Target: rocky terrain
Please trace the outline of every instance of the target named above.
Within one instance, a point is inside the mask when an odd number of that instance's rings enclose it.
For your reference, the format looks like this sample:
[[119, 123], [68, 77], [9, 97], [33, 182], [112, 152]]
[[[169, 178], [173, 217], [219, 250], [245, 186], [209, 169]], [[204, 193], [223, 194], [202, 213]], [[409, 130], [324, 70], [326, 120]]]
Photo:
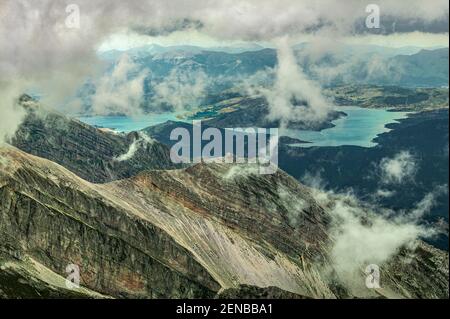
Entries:
[[[332, 272], [333, 264], [329, 254], [334, 241], [329, 231], [333, 217], [326, 208], [316, 202], [310, 190], [281, 171], [273, 175], [254, 174], [253, 168], [221, 164], [201, 164], [184, 169], [143, 171], [134, 177], [103, 184], [89, 183], [56, 163], [27, 154], [13, 147], [2, 147], [0, 153], [0, 197], [1, 277], [0, 290], [9, 297], [13, 287], [20, 286], [26, 297], [28, 291], [44, 296], [55, 296], [81, 294], [88, 298], [112, 297], [119, 298], [211, 298], [228, 290], [227, 294], [263, 296], [300, 296], [313, 298], [386, 297], [420, 297], [445, 298], [448, 294], [448, 254], [419, 243], [413, 251], [406, 250], [384, 266], [383, 290], [354, 290], [349, 283], [338, 279]], [[61, 288], [66, 266], [73, 263], [80, 266], [82, 289], [68, 292], [66, 288]], [[363, 286], [365, 276], [362, 271], [355, 274]], [[276, 287], [282, 291], [269, 289], [263, 292], [258, 287]], [[407, 262], [402, 258], [404, 254], [414, 257]], [[242, 284], [255, 287], [242, 290]]]
[[74, 119], [55, 112], [46, 110], [28, 96], [21, 96], [22, 104], [27, 108], [27, 115], [23, 122], [12, 139], [11, 144], [24, 151], [53, 161], [62, 165], [86, 180], [93, 182], [105, 182], [121, 178], [129, 177], [144, 169], [168, 169], [176, 167], [172, 163], [169, 156], [169, 151], [167, 147], [145, 136], [141, 136], [135, 132], [127, 134], [117, 134], [92, 127]]
[[[351, 280], [341, 276], [333, 254], [336, 243], [336, 228], [340, 221], [333, 212], [334, 200], [322, 202], [315, 191], [303, 185], [281, 170], [271, 175], [259, 175], [257, 166], [246, 164], [199, 164], [183, 168], [171, 166], [166, 147], [140, 133], [124, 135], [102, 131], [56, 113], [43, 110], [32, 101], [25, 100], [28, 115], [10, 145], [1, 145], [0, 151], [0, 297], [13, 298], [296, 298], [448, 298], [448, 254], [420, 241], [398, 250], [382, 264], [382, 289], [369, 289], [365, 287], [364, 263], [351, 273]], [[81, 288], [72, 289], [66, 287], [66, 266], [74, 263], [80, 268]]]

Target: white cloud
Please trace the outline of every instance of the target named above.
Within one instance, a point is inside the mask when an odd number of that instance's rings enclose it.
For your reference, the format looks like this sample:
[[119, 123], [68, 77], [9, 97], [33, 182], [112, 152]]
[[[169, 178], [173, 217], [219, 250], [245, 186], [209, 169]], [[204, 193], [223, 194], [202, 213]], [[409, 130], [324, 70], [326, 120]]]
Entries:
[[152, 144], [154, 141], [147, 135], [141, 131], [138, 132], [139, 137], [133, 141], [133, 142], [130, 146], [127, 152], [118, 156], [113, 159], [117, 161], [119, 162], [126, 161], [127, 161], [134, 157], [138, 149], [143, 147], [148, 144]]
[[410, 213], [406, 215], [406, 218], [410, 220], [419, 220], [431, 210], [431, 208], [435, 206], [438, 197], [447, 193], [448, 191], [448, 185], [442, 185], [437, 187], [431, 192], [426, 195], [416, 206]]
[[[12, 136], [20, 124], [25, 115], [25, 111], [22, 107], [17, 104], [17, 99], [21, 92], [18, 87], [13, 87], [5, 85], [5, 87], [0, 92], [2, 95], [0, 99], [0, 108], [1, 112], [0, 117], [0, 145], [6, 141]], [[0, 81], [0, 86], [3, 85]]]
[[138, 66], [124, 53], [115, 66], [111, 74], [107, 74], [102, 77], [95, 83], [96, 91], [92, 99], [92, 112], [97, 115], [107, 115], [117, 113], [134, 116], [142, 114], [141, 103], [143, 102], [144, 90], [144, 81], [148, 74], [148, 69], [140, 70]]
[[196, 106], [200, 103], [201, 99], [205, 95], [208, 79], [206, 75], [203, 71], [176, 68], [171, 71], [169, 75], [160, 82], [153, 86], [153, 89], [155, 94], [152, 100], [153, 103], [157, 105], [165, 104], [177, 111], [184, 111]]
[[[278, 40], [277, 54], [278, 62], [275, 72], [275, 81], [272, 87], [260, 89], [261, 93], [265, 96], [269, 104], [269, 109], [268, 120], [280, 120], [282, 126], [286, 126], [291, 122], [295, 122], [302, 121], [308, 123], [312, 123], [325, 120], [332, 109], [333, 104], [322, 95], [320, 85], [309, 79], [298, 64], [294, 55], [289, 39], [287, 37]], [[306, 104], [306, 106], [302, 105], [297, 104]]]
[[310, 210], [310, 204], [305, 200], [297, 196], [290, 190], [283, 187], [279, 186], [277, 192], [279, 197], [281, 201], [285, 203], [285, 206], [287, 210], [287, 216], [289, 225], [294, 228], [298, 227], [300, 219], [303, 218], [304, 211]]
[[421, 236], [426, 236], [428, 231], [414, 223], [398, 223], [374, 212], [360, 207], [347, 204], [344, 200], [337, 202], [332, 211], [333, 217], [337, 220], [332, 232], [335, 243], [332, 250], [332, 256], [337, 272], [348, 281], [362, 268], [370, 264], [376, 264], [381, 265], [396, 253], [401, 247], [413, 242]]
[[[33, 89], [43, 93], [44, 104], [56, 109], [66, 102], [88, 77], [95, 77], [101, 74], [103, 65], [96, 58], [96, 51], [103, 41], [113, 34], [136, 29], [144, 30], [150, 28], [163, 34], [169, 30], [176, 32], [176, 27], [184, 25], [179, 21], [192, 21], [192, 29], [199, 31], [202, 35], [222, 41], [261, 41], [269, 42], [279, 37], [288, 36], [296, 41], [305, 35], [316, 36], [324, 35], [337, 38], [351, 36], [355, 23], [366, 17], [365, 4], [355, 0], [344, 1], [324, 0], [320, 2], [309, 0], [302, 1], [288, 0], [273, 1], [269, 0], [255, 1], [226, 0], [194, 1], [175, 0], [171, 1], [137, 1], [127, 2], [116, 0], [103, 0], [97, 1], [79, 0], [75, 2], [80, 7], [80, 29], [69, 29], [65, 24], [67, 2], [54, 0], [31, 1], [21, 0], [2, 0], [0, 4], [0, 42], [2, 46], [0, 53], [0, 83], [7, 81], [11, 83], [20, 79], [27, 79], [27, 89]], [[444, 0], [423, 1], [419, 0], [404, 2], [386, 0], [378, 2], [383, 12], [388, 13], [391, 20], [395, 18], [414, 21], [410, 30], [421, 26], [448, 19], [448, 2]], [[289, 104], [281, 97], [281, 112], [289, 111]], [[289, 52], [280, 47], [280, 55], [289, 60]], [[301, 92], [308, 99], [309, 84], [305, 81], [306, 91]], [[302, 74], [298, 73], [295, 78], [303, 80]], [[0, 85], [0, 95], [4, 94], [3, 85]], [[137, 90], [135, 85], [129, 90]], [[2, 107], [1, 112], [7, 109]]]
[[226, 180], [233, 180], [239, 178], [245, 178], [254, 175], [258, 175], [259, 173], [259, 166], [255, 164], [247, 164], [245, 165], [231, 165], [224, 173], [223, 178]]
[[421, 224], [421, 219], [431, 208], [431, 197], [437, 195], [427, 195], [421, 203], [414, 209], [408, 212], [396, 212], [367, 204], [358, 200], [352, 193], [344, 194], [337, 194], [320, 190], [313, 190], [313, 196], [323, 207], [328, 207], [331, 217], [330, 233], [333, 241], [331, 249], [331, 267], [336, 273], [342, 283], [355, 295], [366, 289], [364, 282], [361, 278], [361, 274], [368, 265], [375, 264], [381, 267], [400, 251], [403, 247], [413, 249], [418, 239], [431, 237], [437, 234], [436, 230]]
[[408, 180], [412, 180], [416, 172], [418, 164], [412, 155], [407, 151], [402, 151], [396, 155], [392, 158], [383, 158], [380, 163], [381, 175], [382, 182], [388, 184], [397, 184], [402, 183]]
[[393, 191], [385, 189], [378, 189], [376, 192], [376, 197], [381, 197], [386, 198], [391, 197], [395, 195], [395, 191]]

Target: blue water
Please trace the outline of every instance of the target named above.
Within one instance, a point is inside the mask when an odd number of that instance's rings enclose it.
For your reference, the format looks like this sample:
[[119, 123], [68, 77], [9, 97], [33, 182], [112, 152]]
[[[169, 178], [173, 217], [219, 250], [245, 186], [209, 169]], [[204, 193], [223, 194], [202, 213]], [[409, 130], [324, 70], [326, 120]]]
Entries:
[[[298, 144], [294, 146], [306, 147], [317, 146], [333, 146], [352, 145], [366, 147], [371, 147], [377, 145], [371, 141], [379, 134], [390, 130], [384, 125], [395, 122], [396, 119], [401, 119], [407, 116], [408, 112], [390, 112], [385, 110], [354, 107], [341, 107], [337, 110], [345, 112], [347, 116], [333, 121], [335, 127], [323, 130], [319, 132], [315, 131], [297, 130], [280, 130], [280, 135], [288, 136], [310, 142], [312, 142], [307, 144]], [[169, 120], [180, 121], [176, 113], [164, 113], [160, 114], [154, 114], [138, 117], [114, 116], [102, 116], [80, 117], [79, 119], [84, 122], [91, 125], [107, 128], [122, 132], [127, 132], [140, 130], [150, 126], [159, 124]]]
[[280, 136], [284, 135], [313, 143], [306, 144], [298, 144], [294, 146], [306, 147], [317, 146], [333, 146], [352, 145], [366, 147], [372, 147], [376, 145], [372, 140], [379, 134], [390, 130], [384, 126], [387, 124], [396, 122], [397, 119], [401, 119], [407, 117], [408, 112], [391, 112], [381, 109], [369, 109], [357, 107], [341, 107], [337, 110], [345, 112], [348, 116], [333, 121], [335, 127], [323, 130], [319, 132], [315, 131], [297, 130], [286, 130], [280, 131]]
[[119, 116], [97, 116], [79, 117], [78, 119], [83, 122], [90, 125], [95, 126], [112, 129], [116, 131], [122, 132], [126, 132], [137, 131], [145, 128], [151, 126], [163, 123], [169, 120], [176, 121], [181, 121], [178, 117], [176, 113], [167, 112], [169, 113], [151, 114], [137, 117]]

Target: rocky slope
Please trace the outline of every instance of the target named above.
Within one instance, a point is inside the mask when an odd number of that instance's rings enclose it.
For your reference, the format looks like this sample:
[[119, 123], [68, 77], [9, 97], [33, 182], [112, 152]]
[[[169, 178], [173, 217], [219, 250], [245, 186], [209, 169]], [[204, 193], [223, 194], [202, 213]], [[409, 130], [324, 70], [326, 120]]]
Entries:
[[[134, 177], [105, 184], [91, 184], [61, 166], [50, 161], [27, 154], [13, 147], [2, 147], [0, 151], [0, 256], [1, 276], [10, 278], [35, 278], [37, 272], [45, 289], [55, 291], [65, 274], [65, 265], [73, 263], [80, 266], [83, 291], [75, 291], [87, 297], [181, 298], [193, 298], [240, 295], [260, 297], [272, 295], [289, 297], [300, 296], [318, 298], [377, 297], [421, 297], [448, 298], [448, 254], [420, 243], [412, 250], [402, 251], [383, 266], [383, 289], [355, 291], [334, 275], [330, 253], [334, 240], [329, 231], [333, 217], [327, 208], [318, 204], [310, 190], [281, 171], [273, 175], [254, 174], [254, 167], [218, 164], [198, 165], [189, 168], [166, 171], [151, 170], [140, 173]], [[365, 276], [362, 271], [355, 273], [354, 279], [364, 284]], [[3, 292], [11, 291], [11, 285], [2, 288], [3, 282], [0, 287]]]
[[1, 215], [0, 232], [2, 253], [11, 254], [24, 263], [36, 262], [45, 265], [53, 272], [64, 276], [67, 264], [78, 264], [81, 270], [82, 283], [88, 288], [116, 297], [212, 297], [220, 286], [189, 253], [186, 249], [178, 244], [163, 230], [112, 202], [93, 185], [85, 181], [56, 164], [18, 151], [9, 149], [2, 152], [1, 195]]
[[[145, 169], [169, 169], [175, 167], [170, 160], [168, 147], [135, 132], [128, 134], [117, 134], [92, 127], [76, 120], [55, 112], [46, 111], [29, 97], [25, 95], [20, 99], [27, 111], [27, 115], [20, 127], [12, 139], [11, 144], [24, 151], [53, 161], [62, 165], [86, 180], [93, 182], [104, 182], [132, 176]], [[134, 153], [128, 160], [126, 155], [134, 151]]]

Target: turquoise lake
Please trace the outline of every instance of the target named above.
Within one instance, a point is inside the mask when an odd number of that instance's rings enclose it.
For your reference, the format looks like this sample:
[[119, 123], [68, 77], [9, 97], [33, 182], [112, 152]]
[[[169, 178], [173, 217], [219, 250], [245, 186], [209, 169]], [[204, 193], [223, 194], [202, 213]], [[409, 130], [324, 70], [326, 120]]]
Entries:
[[371, 141], [379, 134], [390, 130], [384, 126], [387, 124], [396, 122], [397, 119], [407, 118], [408, 112], [392, 112], [382, 109], [369, 109], [350, 106], [348, 107], [341, 107], [337, 109], [344, 112], [348, 115], [332, 122], [335, 127], [320, 131], [288, 130], [280, 131], [280, 136], [284, 135], [310, 142], [309, 144], [297, 144], [296, 146], [306, 147], [317, 146], [336, 146], [351, 145], [365, 147], [372, 147], [377, 144]]
[[[386, 110], [378, 109], [368, 109], [357, 107], [341, 107], [337, 109], [344, 112], [348, 115], [332, 122], [336, 126], [322, 131], [286, 130], [280, 131], [280, 136], [283, 135], [311, 142], [308, 144], [298, 144], [297, 146], [305, 147], [318, 146], [333, 146], [352, 145], [366, 147], [371, 147], [377, 145], [371, 141], [379, 134], [390, 130], [384, 126], [395, 121], [407, 117], [408, 112], [390, 112]], [[103, 116], [81, 117], [78, 119], [88, 124], [111, 129], [122, 132], [127, 132], [139, 130], [147, 127], [165, 122], [169, 120], [176, 121], [180, 121], [175, 113], [164, 113], [160, 114], [142, 116], [138, 118], [122, 116]]]
[[121, 132], [128, 132], [141, 130], [147, 127], [163, 123], [170, 120], [175, 121], [180, 121], [177, 117], [177, 113], [162, 113], [160, 114], [151, 114], [137, 117], [117, 116], [98, 116], [78, 117], [79, 120], [89, 125], [112, 129]]

